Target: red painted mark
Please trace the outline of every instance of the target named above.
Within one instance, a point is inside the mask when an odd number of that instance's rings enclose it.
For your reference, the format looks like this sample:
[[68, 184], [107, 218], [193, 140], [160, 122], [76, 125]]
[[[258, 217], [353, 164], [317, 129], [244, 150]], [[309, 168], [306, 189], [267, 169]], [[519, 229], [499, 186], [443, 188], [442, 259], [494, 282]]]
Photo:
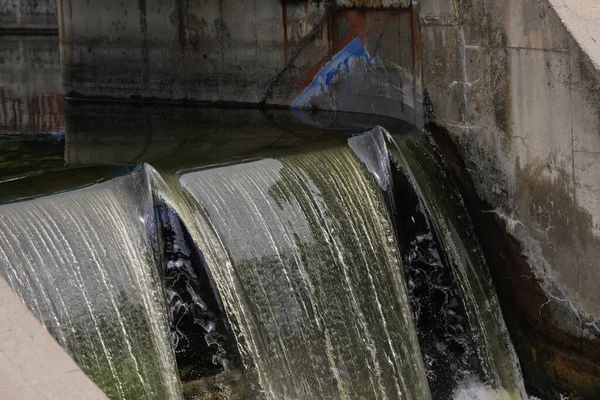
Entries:
[[337, 53], [343, 49], [346, 45], [356, 38], [356, 35], [352, 34], [352, 32], [348, 32], [347, 34], [342, 37], [339, 41], [334, 44], [328, 54], [320, 60], [310, 69], [306, 78], [302, 84], [301, 87], [302, 90], [308, 86], [324, 65], [332, 59], [333, 55]]
[[27, 117], [27, 124], [37, 131], [55, 130], [54, 131], [64, 128], [64, 104], [62, 94], [55, 94], [33, 93], [27, 102], [20, 98], [14, 99], [8, 97], [6, 91], [2, 90], [0, 93], [0, 124], [8, 126], [19, 127], [23, 125]]
[[64, 124], [64, 105], [63, 98], [60, 94], [55, 96], [56, 104], [57, 108], [55, 116], [55, 126], [60, 129]]
[[12, 110], [12, 115], [14, 116], [15, 120], [15, 124], [19, 124], [19, 122], [17, 121], [17, 114], [18, 116], [17, 109], [17, 105], [15, 101], [11, 102]]
[[364, 11], [349, 11], [343, 13], [343, 16], [353, 29], [356, 33], [357, 37], [360, 37], [361, 41], [364, 43], [366, 39], [368, 32], [365, 26], [365, 16]]
[[306, 2], [304, 6], [305, 10], [305, 33], [308, 33], [309, 29], [308, 20], [309, 22], [309, 7], [308, 9], [309, 2]]
[[3, 117], [1, 122], [5, 124], [9, 123], [8, 122], [8, 114], [6, 106], [6, 102], [7, 98], [5, 89], [0, 91], [1, 95], [2, 113], [2, 117]]
[[[350, 11], [346, 12], [340, 13], [352, 27], [334, 44], [330, 45], [329, 53], [315, 64], [309, 71], [300, 88], [302, 90], [306, 88], [311, 82], [324, 65], [332, 59], [333, 55], [340, 51], [353, 40], [358, 37], [360, 38], [363, 43], [365, 42], [368, 32], [365, 26], [365, 17], [363, 11]], [[327, 27], [327, 32], [328, 42], [331, 43], [332, 26], [333, 25], [330, 20]]]

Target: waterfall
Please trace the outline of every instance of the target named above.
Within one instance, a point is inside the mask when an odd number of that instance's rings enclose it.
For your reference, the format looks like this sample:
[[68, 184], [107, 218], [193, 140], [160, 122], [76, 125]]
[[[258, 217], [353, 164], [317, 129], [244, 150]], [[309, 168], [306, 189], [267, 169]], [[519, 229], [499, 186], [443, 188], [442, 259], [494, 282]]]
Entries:
[[[281, 146], [270, 155], [254, 151], [190, 165], [191, 155], [159, 162], [134, 166], [132, 172], [93, 167], [70, 190], [61, 182], [59, 194], [41, 190], [38, 197], [28, 194], [26, 179], [4, 183], [15, 191], [1, 195], [13, 202], [0, 207], [0, 273], [34, 314], [84, 370], [112, 399], [240, 398], [277, 399], [483, 399], [520, 398], [524, 393], [517, 361], [507, 334], [483, 258], [460, 198], [423, 133], [392, 135], [378, 126], [360, 134], [327, 136], [327, 147], [312, 143], [300, 151], [283, 151]], [[54, 171], [52, 176], [66, 176], [75, 170]], [[27, 179], [39, 183], [43, 175]]]
[[[406, 250], [411, 253], [407, 262], [407, 275], [412, 278], [409, 285], [411, 294], [418, 284], [428, 286], [428, 295], [422, 300], [430, 304], [412, 304], [417, 314], [421, 306], [428, 307], [434, 301], [433, 290], [444, 298], [429, 324], [436, 325], [420, 335], [431, 350], [424, 350], [424, 355], [432, 368], [428, 368], [428, 373], [449, 375], [451, 381], [440, 379], [440, 390], [451, 389], [453, 398], [504, 399], [527, 397], [521, 376], [518, 359], [510, 341], [482, 251], [473, 232], [473, 228], [456, 187], [446, 173], [425, 135], [405, 135], [390, 138], [390, 154], [397, 173], [404, 175], [407, 185], [395, 185], [397, 204], [409, 203], [407, 190], [417, 196], [416, 207], [418, 212], [405, 214], [415, 224], [414, 218], [424, 217], [426, 228], [413, 237]], [[442, 337], [436, 337], [435, 329], [443, 330]], [[431, 376], [430, 383], [435, 384], [437, 376]], [[419, 299], [412, 295], [413, 303], [419, 303]], [[422, 259], [421, 263], [414, 262], [417, 257]], [[401, 187], [406, 191], [398, 193]]]
[[138, 398], [179, 399], [181, 390], [171, 349], [166, 332], [166, 319], [152, 241], [156, 237], [154, 221], [147, 219], [151, 215], [152, 201], [146, 180], [142, 173], [135, 173], [83, 189], [0, 206], [0, 272], [16, 293], [90, 378], [112, 398]]
[[390, 398], [427, 399], [429, 392], [406, 294], [398, 248], [384, 193], [367, 169], [347, 146], [333, 149], [273, 159], [267, 159], [182, 174], [168, 180], [172, 193], [178, 193], [178, 198], [167, 199], [192, 229], [194, 239], [205, 256], [235, 334], [245, 370], [250, 372], [252, 381], [247, 383], [253, 391], [271, 399], [322, 398]]

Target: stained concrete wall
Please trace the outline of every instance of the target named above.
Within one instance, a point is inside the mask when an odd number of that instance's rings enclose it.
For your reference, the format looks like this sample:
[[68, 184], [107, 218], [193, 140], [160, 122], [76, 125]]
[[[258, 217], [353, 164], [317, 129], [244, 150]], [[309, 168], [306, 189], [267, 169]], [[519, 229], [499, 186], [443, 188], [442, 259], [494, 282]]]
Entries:
[[[472, 2], [468, 0], [461, 2], [448, 1], [444, 9], [439, 1], [424, 1], [421, 6], [423, 51], [424, 87], [431, 105], [430, 118], [444, 125], [452, 132], [469, 162], [482, 196], [492, 203], [526, 245], [528, 256], [538, 265], [540, 274], [559, 281], [566, 294], [592, 314], [600, 316], [600, 291], [596, 288], [600, 277], [600, 195], [600, 157], [600, 129], [597, 123], [600, 107], [597, 99], [600, 74], [565, 27], [550, 4], [546, 0]], [[590, 333], [599, 333], [592, 325]]]
[[57, 7], [57, 2], [54, 0], [4, 0], [0, 2], [0, 32], [19, 32], [46, 31], [47, 33], [56, 32], [58, 28]]
[[0, 135], [25, 132], [38, 133], [49, 133], [64, 132], [64, 126], [62, 84], [58, 37], [54, 36], [41, 36], [7, 35], [0, 38], [1, 43], [0, 50]]
[[116, 97], [128, 99], [152, 99], [217, 103], [249, 103], [272, 106], [336, 109], [343, 111], [363, 111], [415, 121], [421, 110], [415, 108], [420, 94], [418, 59], [412, 46], [414, 31], [412, 11], [397, 7], [384, 11], [352, 10], [334, 7], [330, 2], [265, 0], [175, 1], [148, 0], [137, 2], [60, 0], [61, 17], [60, 27], [65, 91], [72, 97]]
[[[540, 366], [558, 381], [567, 378], [591, 386], [600, 384], [589, 372], [600, 365], [597, 341], [600, 336], [600, 170], [600, 75], [598, 68], [597, 31], [590, 28], [598, 18], [598, 7], [586, 1], [559, 0], [424, 0], [420, 3], [423, 79], [428, 119], [448, 129], [461, 152], [478, 192], [491, 206], [490, 211], [503, 220], [508, 231], [517, 238], [524, 255], [532, 268], [532, 275], [520, 279], [538, 281], [546, 293], [541, 298], [517, 291], [512, 294], [520, 299], [522, 308], [534, 308], [536, 314], [529, 320], [531, 335], [543, 337], [547, 344], [559, 349]], [[559, 353], [581, 358], [566, 364]], [[536, 346], [528, 350], [533, 363], [536, 359]], [[586, 364], [590, 369], [583, 373], [577, 369]], [[590, 351], [584, 343], [597, 343]]]

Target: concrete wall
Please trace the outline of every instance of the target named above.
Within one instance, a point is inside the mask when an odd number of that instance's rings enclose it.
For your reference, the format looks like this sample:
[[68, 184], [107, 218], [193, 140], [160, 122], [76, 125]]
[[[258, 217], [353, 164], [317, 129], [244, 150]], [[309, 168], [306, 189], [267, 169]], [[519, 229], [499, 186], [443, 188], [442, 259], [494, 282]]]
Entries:
[[415, 95], [420, 95], [418, 59], [412, 46], [414, 32], [412, 11], [396, 7], [389, 10], [353, 10], [335, 7], [328, 2], [264, 0], [177, 1], [147, 0], [137, 2], [60, 0], [59, 7], [62, 11], [60, 26], [65, 90], [71, 96], [109, 97], [159, 99], [221, 103], [236, 102], [278, 106], [314, 107], [347, 111], [364, 111], [414, 121], [420, 110], [415, 110]]
[[16, 32], [47, 31], [47, 33], [56, 32], [58, 28], [57, 7], [57, 2], [54, 0], [4, 0], [0, 2], [0, 32]]
[[22, 132], [41, 133], [49, 133], [64, 132], [64, 121], [61, 68], [58, 39], [56, 36], [36, 36], [8, 35], [0, 38], [1, 43], [0, 50], [0, 134], [10, 134]]
[[[542, 368], [555, 378], [583, 382], [590, 387], [599, 383], [588, 371], [598, 371], [600, 360], [597, 341], [600, 336], [600, 153], [600, 77], [597, 61], [590, 59], [591, 49], [581, 49], [600, 40], [589, 28], [598, 18], [598, 7], [586, 7], [582, 2], [575, 8], [566, 8], [570, 0], [425, 0], [420, 3], [423, 79], [428, 119], [448, 129], [461, 152], [478, 192], [491, 206], [490, 211], [503, 220], [508, 231], [517, 239], [534, 275], [524, 276], [522, 280], [537, 280], [546, 293], [533, 299], [532, 293], [515, 292], [522, 310], [534, 307], [537, 315], [529, 321], [532, 333], [558, 349]], [[583, 361], [571, 361], [567, 369], [561, 367], [560, 351]], [[532, 345], [530, 358], [534, 363], [536, 347]], [[583, 343], [597, 343], [590, 352]], [[560, 20], [563, 16], [569, 18], [566, 25]]]

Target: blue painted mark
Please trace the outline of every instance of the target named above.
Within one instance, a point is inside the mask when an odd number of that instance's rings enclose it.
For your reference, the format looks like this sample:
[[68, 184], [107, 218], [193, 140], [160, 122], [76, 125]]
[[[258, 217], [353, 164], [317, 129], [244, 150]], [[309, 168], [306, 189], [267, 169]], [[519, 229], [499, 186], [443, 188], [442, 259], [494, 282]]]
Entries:
[[362, 57], [370, 64], [371, 58], [366, 49], [359, 38], [355, 38], [338, 53], [327, 63], [319, 71], [311, 82], [298, 97], [292, 105], [292, 108], [306, 108], [310, 107], [310, 100], [315, 96], [327, 92], [342, 69], [349, 71], [349, 65], [352, 60], [358, 60]]

